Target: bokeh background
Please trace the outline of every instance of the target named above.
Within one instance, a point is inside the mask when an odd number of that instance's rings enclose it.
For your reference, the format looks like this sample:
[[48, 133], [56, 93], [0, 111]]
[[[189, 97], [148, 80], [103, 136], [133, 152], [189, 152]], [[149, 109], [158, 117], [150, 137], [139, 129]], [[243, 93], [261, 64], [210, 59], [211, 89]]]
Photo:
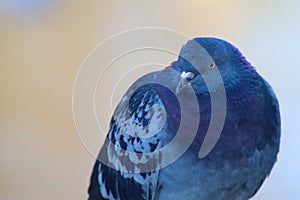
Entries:
[[[299, 106], [300, 94], [299, 63], [300, 29], [298, 25], [300, 18], [300, 1], [294, 0], [263, 0], [189, 1], [170, 0], [162, 1], [136, 1], [64, 0], [1, 0], [0, 5], [0, 199], [11, 200], [22, 199], [26, 200], [39, 199], [49, 200], [56, 199], [70, 200], [87, 198], [86, 192], [94, 160], [81, 143], [77, 134], [72, 115], [72, 90], [77, 71], [87, 54], [100, 42], [112, 35], [128, 29], [149, 26], [170, 28], [181, 32], [189, 36], [214, 36], [228, 40], [238, 46], [256, 68], [271, 84], [276, 92], [280, 102], [282, 119], [282, 142], [278, 161], [269, 177], [253, 200], [300, 199], [300, 149]], [[107, 109], [102, 113], [106, 131], [111, 109]], [[119, 91], [117, 98], [123, 94]]]

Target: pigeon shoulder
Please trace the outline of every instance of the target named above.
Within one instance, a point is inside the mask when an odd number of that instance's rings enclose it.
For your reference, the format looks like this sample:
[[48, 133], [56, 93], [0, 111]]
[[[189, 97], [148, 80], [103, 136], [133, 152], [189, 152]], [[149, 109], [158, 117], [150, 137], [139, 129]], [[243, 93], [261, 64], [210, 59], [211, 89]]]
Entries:
[[156, 194], [159, 169], [159, 165], [160, 157], [157, 149], [161, 148], [167, 141], [165, 132], [167, 128], [167, 116], [164, 104], [154, 87], [151, 83], [142, 83], [147, 77], [147, 75], [134, 83], [125, 94], [115, 110], [110, 123], [110, 128], [107, 137], [98, 157], [92, 175], [89, 190], [90, 200], [97, 199], [154, 199]]

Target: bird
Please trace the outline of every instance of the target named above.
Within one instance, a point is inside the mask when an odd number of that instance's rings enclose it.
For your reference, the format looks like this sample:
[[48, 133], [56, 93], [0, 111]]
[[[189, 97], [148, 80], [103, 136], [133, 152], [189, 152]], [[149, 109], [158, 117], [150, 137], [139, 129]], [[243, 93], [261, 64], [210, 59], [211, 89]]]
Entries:
[[116, 108], [111, 119], [109, 131], [95, 163], [88, 188], [88, 200], [112, 199], [129, 200], [225, 200], [244, 200], [249, 199], [255, 195], [265, 180], [269, 176], [278, 156], [280, 144], [281, 127], [279, 105], [277, 98], [271, 86], [257, 71], [236, 46], [222, 39], [211, 37], [197, 37], [187, 41], [182, 47], [178, 55], [178, 59], [160, 71], [154, 71], [139, 78], [127, 91]]

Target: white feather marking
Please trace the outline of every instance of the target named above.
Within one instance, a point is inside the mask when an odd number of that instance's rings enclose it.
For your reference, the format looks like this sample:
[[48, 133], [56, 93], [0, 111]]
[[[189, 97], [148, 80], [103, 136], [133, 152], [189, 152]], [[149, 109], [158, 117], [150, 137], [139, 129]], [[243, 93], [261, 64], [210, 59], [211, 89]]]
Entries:
[[[116, 123], [120, 130], [125, 133], [134, 137], [146, 138], [151, 137], [155, 135], [161, 131], [165, 126], [167, 117], [167, 114], [164, 107], [160, 104], [155, 104], [153, 105], [152, 105], [148, 113], [146, 114], [145, 119], [150, 119], [150, 123], [146, 126], [141, 125], [143, 124], [138, 124], [134, 122], [134, 118], [130, 116], [128, 112], [123, 112], [118, 114], [118, 116], [114, 119], [116, 119]], [[142, 117], [142, 111], [140, 111], [138, 115], [138, 117]]]

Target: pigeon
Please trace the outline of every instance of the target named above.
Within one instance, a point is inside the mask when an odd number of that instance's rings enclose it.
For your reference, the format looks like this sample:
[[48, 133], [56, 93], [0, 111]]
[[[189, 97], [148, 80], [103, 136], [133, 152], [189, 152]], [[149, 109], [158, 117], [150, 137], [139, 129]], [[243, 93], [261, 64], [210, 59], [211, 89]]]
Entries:
[[272, 169], [277, 159], [280, 142], [280, 115], [278, 101], [272, 88], [234, 45], [222, 39], [207, 37], [197, 37], [188, 41], [181, 49], [177, 60], [164, 69], [147, 74], [139, 79], [128, 89], [115, 110], [111, 119], [109, 131], [94, 166], [92, 173], [88, 190], [89, 200], [115, 199], [124, 200], [228, 200], [244, 200], [249, 199], [255, 195]]

